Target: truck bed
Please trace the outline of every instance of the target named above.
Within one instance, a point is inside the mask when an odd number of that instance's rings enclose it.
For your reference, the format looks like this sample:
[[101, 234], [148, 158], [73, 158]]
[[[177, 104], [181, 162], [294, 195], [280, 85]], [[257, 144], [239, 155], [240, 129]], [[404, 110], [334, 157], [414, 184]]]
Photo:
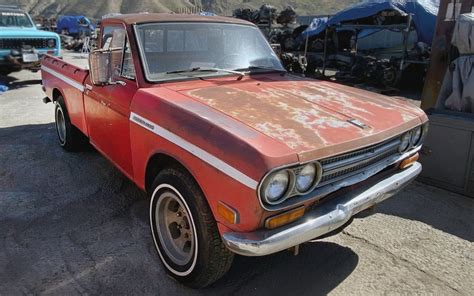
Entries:
[[88, 63], [88, 55], [75, 52], [67, 51], [63, 51], [63, 59], [64, 61], [77, 67], [86, 70], [89, 68]]
[[65, 102], [72, 124], [87, 135], [87, 128], [85, 118], [83, 94], [84, 90], [84, 84], [89, 74], [87, 63], [87, 58], [73, 56], [69, 58], [60, 59], [52, 56], [46, 55], [41, 62], [41, 71], [43, 87], [47, 96], [52, 100], [57, 100], [59, 95], [68, 98]]

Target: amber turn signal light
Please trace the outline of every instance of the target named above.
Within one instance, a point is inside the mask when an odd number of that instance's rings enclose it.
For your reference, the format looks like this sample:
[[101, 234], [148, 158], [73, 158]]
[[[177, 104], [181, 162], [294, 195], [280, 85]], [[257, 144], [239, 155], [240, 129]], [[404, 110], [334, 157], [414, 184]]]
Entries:
[[305, 209], [304, 207], [300, 207], [295, 209], [267, 218], [265, 222], [265, 227], [268, 229], [273, 229], [290, 223], [300, 218], [304, 215]]
[[220, 201], [219, 201], [217, 205], [217, 211], [221, 217], [222, 217], [228, 222], [232, 224], [237, 224], [239, 221], [239, 217], [238, 212], [229, 206]]
[[404, 169], [410, 166], [415, 162], [417, 161], [419, 157], [419, 153], [417, 153], [405, 159], [400, 163], [399, 167], [400, 169]]

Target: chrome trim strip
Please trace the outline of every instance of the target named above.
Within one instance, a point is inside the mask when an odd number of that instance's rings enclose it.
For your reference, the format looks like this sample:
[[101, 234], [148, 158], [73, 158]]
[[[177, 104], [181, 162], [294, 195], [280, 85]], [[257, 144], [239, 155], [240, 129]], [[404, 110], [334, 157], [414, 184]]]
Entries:
[[75, 81], [65, 76], [46, 66], [42, 65], [41, 66], [41, 71], [43, 71], [48, 73], [63, 81], [71, 86], [75, 88], [81, 92], [84, 92], [84, 87], [82, 84]]
[[155, 123], [131, 111], [130, 117], [130, 121], [146, 129], [180, 147], [227, 175], [246, 186], [254, 190], [257, 188], [258, 182], [249, 177], [240, 171], [195, 145], [189, 142], [177, 135], [169, 131]]
[[392, 196], [415, 179], [421, 171], [422, 168], [420, 163], [416, 162], [413, 165], [373, 184], [357, 189], [335, 199], [316, 207], [297, 221], [273, 230], [258, 230], [254, 232], [245, 233], [237, 232], [226, 232], [222, 237], [224, 243], [228, 249], [235, 253], [245, 256], [262, 256], [278, 252], [322, 236], [341, 227], [348, 222], [351, 217], [360, 212]]
[[[364, 159], [356, 163], [343, 166], [329, 171], [325, 171], [323, 167], [323, 177], [330, 175], [336, 174], [342, 171], [349, 170], [362, 165], [364, 167], [359, 169], [358, 171], [365, 168], [366, 167], [363, 165], [370, 165], [367, 163], [369, 163], [381, 157], [389, 158], [391, 156], [395, 155], [399, 155], [398, 151], [394, 151], [390, 154], [388, 153], [375, 155], [370, 158]], [[339, 177], [334, 177], [332, 178], [325, 181], [327, 182], [333, 182]], [[352, 171], [340, 176], [348, 176], [352, 173], [356, 172], [356, 171]]]
[[[399, 139], [397, 139], [383, 144], [375, 147], [373, 151], [369, 151], [362, 154], [344, 159], [340, 161], [332, 162], [323, 166], [324, 172], [331, 171], [342, 168], [341, 170], [351, 166], [352, 164], [357, 165], [362, 162], [372, 159], [386, 152], [390, 151], [390, 149], [397, 148], [400, 143]], [[358, 151], [353, 151], [356, 152]]]
[[406, 153], [402, 155], [397, 155], [382, 160], [372, 165], [355, 172], [351, 175], [345, 175], [338, 179], [334, 180], [330, 180], [327, 185], [321, 187], [312, 192], [313, 197], [319, 199], [344, 187], [350, 186], [356, 184], [365, 180], [371, 177], [380, 172], [386, 168], [402, 160], [407, 158], [417, 152], [418, 152], [421, 146], [416, 149]]

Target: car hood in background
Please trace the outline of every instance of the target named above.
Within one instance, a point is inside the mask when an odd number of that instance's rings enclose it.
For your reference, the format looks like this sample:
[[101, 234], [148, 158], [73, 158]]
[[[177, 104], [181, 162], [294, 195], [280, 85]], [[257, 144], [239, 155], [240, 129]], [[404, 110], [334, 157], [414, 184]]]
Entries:
[[47, 37], [55, 38], [59, 38], [57, 34], [53, 32], [39, 30], [34, 28], [14, 27], [0, 27], [0, 38], [4, 37], [11, 38], [49, 38]]

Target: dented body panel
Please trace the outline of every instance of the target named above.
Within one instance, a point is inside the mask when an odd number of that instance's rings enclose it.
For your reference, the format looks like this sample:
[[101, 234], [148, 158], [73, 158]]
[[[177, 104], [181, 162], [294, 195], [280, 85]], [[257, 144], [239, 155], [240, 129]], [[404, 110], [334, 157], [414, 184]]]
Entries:
[[[119, 17], [104, 20], [102, 26], [110, 23], [121, 24], [127, 28], [136, 74], [136, 80], [122, 80], [133, 90], [127, 98], [120, 97], [120, 103], [113, 92], [125, 89], [123, 85], [91, 86], [88, 71], [50, 57], [44, 59], [42, 75], [46, 93], [54, 102], [58, 93], [64, 97], [73, 124], [87, 136], [91, 137], [91, 143], [142, 189], [147, 190], [147, 171], [150, 161], [157, 155], [166, 155], [174, 159], [189, 171], [204, 193], [222, 234], [229, 232], [240, 232], [247, 233], [262, 229], [266, 218], [284, 211], [279, 209], [271, 211], [262, 206], [259, 189], [265, 176], [277, 168], [294, 166], [324, 159], [368, 147], [398, 137], [405, 132], [425, 123], [427, 118], [423, 111], [407, 103], [369, 92], [337, 84], [275, 73], [266, 73], [247, 75], [241, 80], [232, 75], [201, 79], [192, 78], [153, 84], [145, 80], [132, 27], [138, 17]], [[101, 147], [102, 137], [92, 138], [98, 128], [101, 135], [119, 137], [120, 153], [111, 153]], [[218, 214], [217, 205], [220, 201], [238, 213], [238, 223], [230, 223]], [[315, 207], [321, 200], [309, 195], [290, 207]], [[193, 17], [193, 21], [210, 21], [209, 18]], [[147, 15], [146, 19], [153, 19], [153, 15]], [[232, 21], [218, 18], [224, 23]]]

